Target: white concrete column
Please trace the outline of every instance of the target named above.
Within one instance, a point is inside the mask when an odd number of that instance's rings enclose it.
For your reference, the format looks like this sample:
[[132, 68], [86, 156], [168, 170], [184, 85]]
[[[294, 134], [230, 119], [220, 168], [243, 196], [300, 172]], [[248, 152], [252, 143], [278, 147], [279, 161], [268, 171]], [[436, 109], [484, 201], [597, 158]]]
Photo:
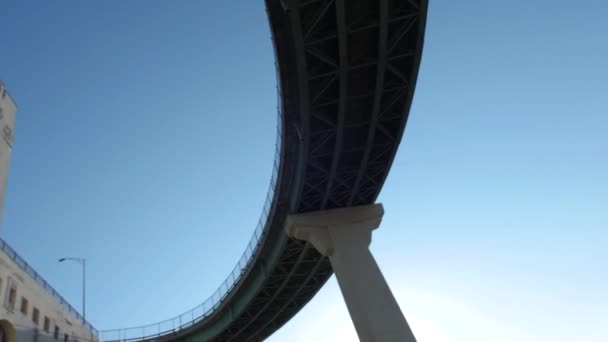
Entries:
[[328, 256], [337, 279], [352, 320], [360, 340], [364, 342], [416, 342], [415, 338], [389, 287], [369, 249], [372, 231], [379, 226], [384, 212], [381, 204], [370, 205], [299, 214], [288, 216], [285, 228], [288, 236], [310, 242], [321, 254]]

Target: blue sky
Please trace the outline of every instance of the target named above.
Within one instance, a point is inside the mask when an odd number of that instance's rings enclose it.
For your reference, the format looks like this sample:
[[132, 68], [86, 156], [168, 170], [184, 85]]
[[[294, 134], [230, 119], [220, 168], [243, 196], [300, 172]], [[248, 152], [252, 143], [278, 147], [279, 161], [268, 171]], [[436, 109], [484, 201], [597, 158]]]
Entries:
[[[82, 256], [88, 259], [88, 317], [99, 330], [144, 324], [176, 316], [206, 299], [233, 268], [249, 240], [264, 203], [274, 155], [276, 115], [276, 83], [271, 43], [262, 1], [213, 2], [207, 1], [117, 1], [109, 2], [8, 0], [1, 3], [0, 20], [3, 24], [0, 57], [0, 76], [19, 105], [1, 235], [75, 306], [80, 308], [80, 280], [77, 265], [57, 264], [59, 256]], [[605, 341], [608, 336], [608, 248], [608, 101], [608, 45], [604, 44], [607, 27], [608, 5], [592, 0], [578, 4], [562, 1], [431, 1], [422, 67], [406, 134], [380, 199], [387, 213], [370, 246], [420, 341]], [[355, 335], [333, 277], [310, 305], [269, 340], [273, 341], [352, 340]]]

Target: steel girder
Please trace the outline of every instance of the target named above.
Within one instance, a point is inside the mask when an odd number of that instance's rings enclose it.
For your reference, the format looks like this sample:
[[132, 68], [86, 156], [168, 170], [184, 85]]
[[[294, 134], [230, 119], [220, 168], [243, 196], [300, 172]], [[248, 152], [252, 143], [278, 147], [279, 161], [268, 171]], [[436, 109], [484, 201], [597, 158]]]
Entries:
[[[235, 288], [232, 297], [238, 297], [239, 291], [253, 293], [244, 310], [234, 310], [234, 305], [227, 301], [216, 316], [169, 340], [261, 341], [278, 329], [301, 309], [316, 293], [333, 273], [328, 259], [321, 256], [310, 244], [287, 238], [282, 229], [287, 214], [321, 210], [374, 203], [386, 178], [405, 128], [416, 82], [422, 49], [427, 7], [427, 0], [265, 0], [275, 47], [283, 116], [281, 171], [266, 238], [250, 272], [264, 274], [264, 283], [255, 285], [248, 275]], [[220, 317], [229, 317], [224, 329], [212, 335], [199, 333]]]

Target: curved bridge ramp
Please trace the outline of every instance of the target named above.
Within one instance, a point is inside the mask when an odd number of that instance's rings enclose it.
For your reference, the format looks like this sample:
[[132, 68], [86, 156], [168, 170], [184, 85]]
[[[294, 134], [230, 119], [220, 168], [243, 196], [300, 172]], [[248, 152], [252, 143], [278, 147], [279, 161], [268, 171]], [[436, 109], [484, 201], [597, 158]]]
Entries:
[[226, 281], [210, 299], [193, 310], [175, 318], [149, 326], [101, 332], [102, 340], [207, 341], [262, 341], [283, 325], [311, 300], [332, 274], [331, 264], [308, 243], [288, 238], [284, 231], [285, 218], [290, 214], [369, 204], [374, 203], [387, 176], [404, 131], [415, 87], [422, 50], [427, 8], [427, 0], [265, 0], [276, 54], [279, 105], [278, 136], [275, 165], [266, 206], [252, 240], [240, 261]]

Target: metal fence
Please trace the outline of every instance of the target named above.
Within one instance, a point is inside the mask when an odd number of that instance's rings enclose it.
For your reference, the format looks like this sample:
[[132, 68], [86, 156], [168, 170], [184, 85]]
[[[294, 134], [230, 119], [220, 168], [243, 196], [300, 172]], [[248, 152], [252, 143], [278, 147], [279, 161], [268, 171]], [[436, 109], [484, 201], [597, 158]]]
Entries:
[[44, 289], [63, 306], [65, 310], [66, 310], [84, 324], [84, 325], [94, 336], [98, 336], [98, 331], [87, 321], [83, 317], [74, 307], [70, 304], [41, 276], [21, 257], [3, 240], [0, 237], [0, 249], [10, 258], [38, 284]]
[[277, 133], [277, 140], [275, 150], [275, 157], [271, 180], [264, 207], [254, 232], [250, 241], [235, 267], [214, 293], [201, 304], [186, 312], [173, 318], [151, 324], [136, 327], [108, 330], [99, 330], [100, 341], [136, 341], [156, 338], [175, 333], [182, 329], [191, 327], [213, 314], [221, 305], [242, 278], [255, 259], [267, 230], [267, 224], [276, 188], [282, 145], [282, 128], [281, 97], [279, 93]]

